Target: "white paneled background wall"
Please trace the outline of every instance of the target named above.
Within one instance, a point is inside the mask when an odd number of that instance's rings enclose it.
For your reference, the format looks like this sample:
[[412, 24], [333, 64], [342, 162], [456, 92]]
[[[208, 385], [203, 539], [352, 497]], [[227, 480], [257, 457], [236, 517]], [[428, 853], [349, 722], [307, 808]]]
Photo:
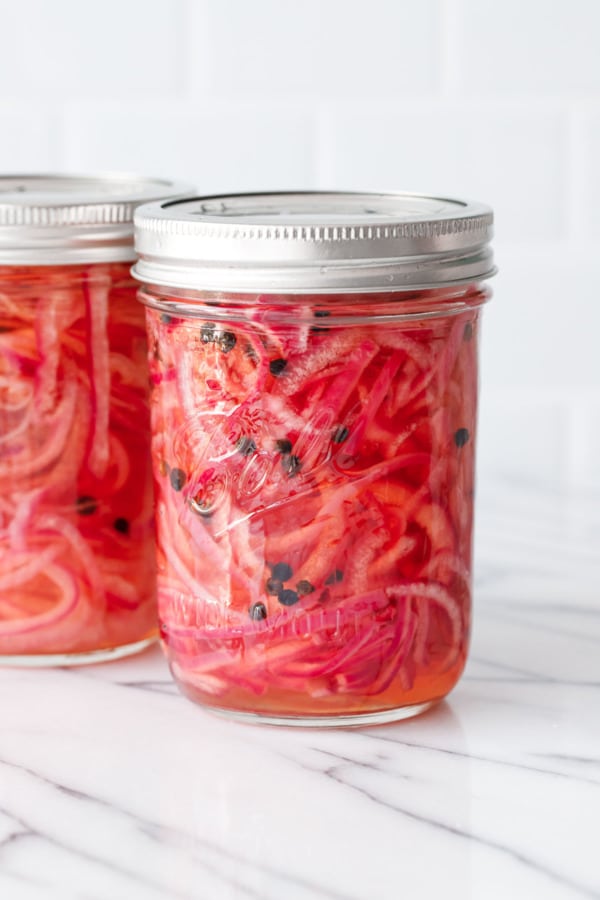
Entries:
[[600, 483], [600, 0], [256, 0], [0, 0], [0, 169], [10, 172], [29, 170], [130, 170], [191, 180], [202, 192], [294, 188], [374, 188], [438, 192], [488, 201], [496, 210], [496, 250], [500, 274], [494, 282], [495, 300], [485, 309], [480, 427], [480, 474], [581, 486]]

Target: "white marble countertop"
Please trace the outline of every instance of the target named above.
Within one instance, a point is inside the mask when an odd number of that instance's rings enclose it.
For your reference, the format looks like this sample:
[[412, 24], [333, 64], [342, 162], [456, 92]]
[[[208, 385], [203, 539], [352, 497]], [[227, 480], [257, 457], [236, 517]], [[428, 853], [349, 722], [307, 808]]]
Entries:
[[154, 900], [246, 900], [419, 900], [423, 898], [494, 900], [553, 900], [600, 896], [600, 495], [534, 491], [519, 484], [488, 485], [479, 497], [475, 628], [468, 671], [447, 701], [420, 718], [395, 725], [353, 730], [296, 730], [235, 724], [212, 716], [178, 695], [158, 649], [126, 661], [71, 670], [0, 670], [0, 899], [5, 900]]

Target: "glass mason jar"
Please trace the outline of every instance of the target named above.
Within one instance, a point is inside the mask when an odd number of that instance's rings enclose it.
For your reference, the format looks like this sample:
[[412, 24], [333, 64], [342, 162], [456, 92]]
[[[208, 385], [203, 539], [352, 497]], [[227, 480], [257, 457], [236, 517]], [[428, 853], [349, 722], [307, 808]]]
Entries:
[[92, 662], [137, 651], [154, 639], [157, 632], [152, 485], [149, 457], [148, 373], [145, 328], [129, 269], [134, 258], [132, 211], [139, 203], [183, 192], [170, 182], [132, 177], [7, 176], [0, 178], [0, 664], [41, 665]]
[[418, 713], [452, 690], [465, 664], [470, 627], [473, 506], [479, 316], [489, 292], [482, 282], [494, 272], [489, 244], [493, 216], [487, 206], [410, 195], [301, 193], [204, 198], [143, 206], [136, 214], [137, 276], [146, 309], [151, 380], [152, 454], [157, 500], [159, 616], [163, 645], [176, 681], [187, 697], [227, 714], [286, 724], [348, 724], [389, 721]]

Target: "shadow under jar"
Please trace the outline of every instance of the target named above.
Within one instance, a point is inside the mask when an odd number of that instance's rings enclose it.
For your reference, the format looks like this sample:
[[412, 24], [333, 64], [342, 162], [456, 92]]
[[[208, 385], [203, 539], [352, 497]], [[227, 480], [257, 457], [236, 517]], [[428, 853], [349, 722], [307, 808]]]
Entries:
[[354, 724], [399, 719], [421, 711], [450, 692], [464, 668], [469, 638], [479, 315], [490, 294], [482, 282], [494, 272], [489, 245], [492, 215], [484, 205], [410, 195], [302, 193], [217, 197], [143, 206], [136, 214], [137, 278], [144, 283], [139, 295], [146, 308], [151, 379], [152, 451], [157, 501], [159, 614], [162, 640], [175, 679], [187, 696], [225, 714], [276, 723], [310, 725]]
[[155, 639], [157, 629], [152, 484], [149, 451], [148, 374], [145, 328], [129, 269], [134, 258], [132, 210], [138, 203], [183, 192], [170, 182], [127, 177], [28, 176], [0, 177], [0, 664], [41, 665], [92, 662], [137, 651]]

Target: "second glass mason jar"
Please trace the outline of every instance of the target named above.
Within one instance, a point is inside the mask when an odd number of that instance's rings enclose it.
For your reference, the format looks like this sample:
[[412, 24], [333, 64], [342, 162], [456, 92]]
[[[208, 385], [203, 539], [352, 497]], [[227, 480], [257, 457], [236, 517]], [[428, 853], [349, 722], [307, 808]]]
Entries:
[[159, 613], [163, 643], [176, 681], [188, 696], [218, 711], [273, 723], [330, 725], [395, 720], [421, 711], [450, 692], [465, 665], [470, 626], [474, 467], [480, 306], [490, 297], [482, 282], [494, 272], [490, 249], [492, 211], [480, 204], [411, 195], [298, 193], [215, 197], [146, 205], [136, 212], [137, 278], [144, 283], [139, 296], [146, 307], [151, 380], [152, 452], [157, 500]]
[[152, 485], [149, 454], [148, 373], [145, 328], [129, 269], [133, 260], [133, 209], [141, 202], [184, 193], [172, 182], [127, 176], [91, 177], [32, 175], [0, 177], [0, 664], [39, 665], [90, 662], [139, 650], [156, 637], [156, 603]]

